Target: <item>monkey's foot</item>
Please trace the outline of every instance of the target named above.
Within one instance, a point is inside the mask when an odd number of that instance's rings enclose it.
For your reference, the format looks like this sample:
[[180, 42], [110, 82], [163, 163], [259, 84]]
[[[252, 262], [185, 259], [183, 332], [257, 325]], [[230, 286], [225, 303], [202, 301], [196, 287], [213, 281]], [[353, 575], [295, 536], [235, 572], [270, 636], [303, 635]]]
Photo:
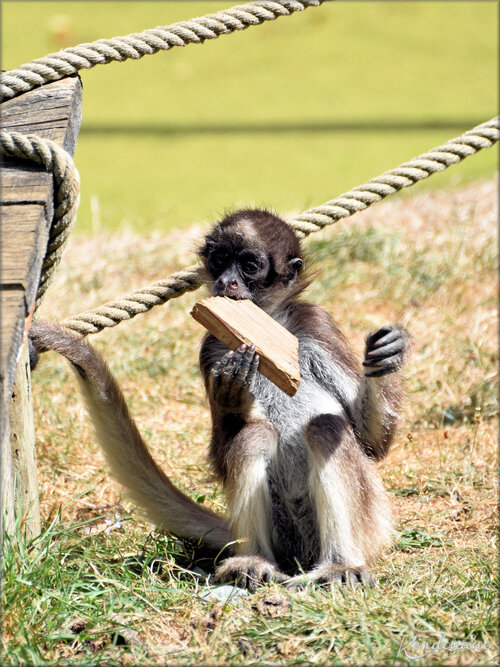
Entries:
[[247, 588], [250, 592], [254, 592], [260, 586], [272, 582], [283, 583], [289, 578], [278, 570], [274, 564], [262, 556], [258, 555], [250, 555], [248, 556], [236, 556], [228, 558], [217, 568], [215, 575], [215, 580], [220, 583], [235, 582], [236, 585], [242, 588]]
[[370, 571], [362, 567], [348, 567], [339, 565], [327, 564], [317, 566], [315, 569], [303, 575], [298, 575], [288, 579], [285, 583], [286, 587], [292, 589], [298, 589], [306, 587], [309, 584], [321, 585], [332, 584], [341, 584], [353, 587], [360, 585], [372, 587], [376, 586], [376, 581]]

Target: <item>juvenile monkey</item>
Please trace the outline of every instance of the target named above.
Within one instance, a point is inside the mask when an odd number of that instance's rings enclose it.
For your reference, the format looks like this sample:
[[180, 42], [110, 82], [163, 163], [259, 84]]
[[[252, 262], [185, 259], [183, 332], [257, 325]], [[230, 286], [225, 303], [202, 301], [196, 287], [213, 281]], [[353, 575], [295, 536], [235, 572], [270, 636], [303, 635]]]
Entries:
[[114, 476], [125, 486], [132, 499], [144, 508], [150, 521], [182, 537], [202, 538], [208, 546], [219, 549], [234, 540], [236, 554], [224, 560], [215, 573], [218, 581], [233, 581], [252, 590], [262, 583], [277, 581], [294, 587], [308, 581], [319, 583], [374, 581], [367, 568], [390, 539], [391, 523], [387, 498], [374, 468], [374, 461], [384, 458], [393, 439], [401, 402], [400, 370], [410, 341], [407, 332], [399, 326], [387, 326], [367, 336], [362, 372], [349, 344], [324, 309], [297, 299], [306, 286], [300, 243], [290, 227], [280, 218], [265, 210], [241, 210], [226, 217], [207, 235], [199, 251], [213, 295], [252, 300], [298, 337], [301, 383], [296, 395], [289, 397], [258, 372], [259, 359], [253, 346], [231, 351], [209, 333], [203, 340], [199, 361], [212, 414], [212, 435], [209, 453], [210, 462], [225, 491], [228, 510], [227, 520], [194, 502], [177, 490], [151, 457], [127, 409], [121, 391], [100, 356], [85, 342], [53, 323], [33, 322], [29, 338], [36, 353], [52, 349], [64, 355], [75, 368], [96, 432]]

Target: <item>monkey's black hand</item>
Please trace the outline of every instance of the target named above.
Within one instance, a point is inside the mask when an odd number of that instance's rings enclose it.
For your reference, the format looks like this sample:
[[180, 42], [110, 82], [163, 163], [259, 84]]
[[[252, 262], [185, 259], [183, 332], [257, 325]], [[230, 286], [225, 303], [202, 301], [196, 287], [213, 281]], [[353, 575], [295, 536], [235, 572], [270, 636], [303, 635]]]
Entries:
[[213, 399], [220, 405], [234, 409], [242, 407], [249, 397], [251, 384], [258, 368], [260, 358], [255, 353], [255, 345], [249, 346], [243, 344], [235, 351], [230, 351], [218, 362], [214, 366], [211, 371], [211, 391]]
[[369, 368], [365, 373], [365, 377], [379, 377], [400, 370], [408, 347], [410, 337], [407, 331], [401, 327], [395, 325], [382, 328], [368, 336], [366, 340], [365, 359], [362, 366]]

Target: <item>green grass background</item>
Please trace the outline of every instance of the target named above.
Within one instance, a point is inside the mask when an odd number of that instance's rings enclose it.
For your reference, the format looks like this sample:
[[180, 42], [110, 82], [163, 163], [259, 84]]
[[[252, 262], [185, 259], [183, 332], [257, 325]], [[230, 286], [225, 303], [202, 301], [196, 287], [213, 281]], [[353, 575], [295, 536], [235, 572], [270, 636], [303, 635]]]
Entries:
[[[76, 229], [83, 232], [130, 227], [141, 230], [166, 229], [214, 218], [229, 207], [266, 204], [286, 213], [320, 203], [494, 116], [497, 111], [497, 2], [369, 2], [333, 2], [198, 46], [194, 45], [84, 72], [83, 122], [75, 157], [82, 179], [82, 200]], [[67, 46], [168, 24], [237, 4], [225, 2], [25, 2], [3, 1], [2, 62], [7, 69]], [[498, 154], [493, 148], [416, 187], [439, 187], [490, 175], [496, 169]]]

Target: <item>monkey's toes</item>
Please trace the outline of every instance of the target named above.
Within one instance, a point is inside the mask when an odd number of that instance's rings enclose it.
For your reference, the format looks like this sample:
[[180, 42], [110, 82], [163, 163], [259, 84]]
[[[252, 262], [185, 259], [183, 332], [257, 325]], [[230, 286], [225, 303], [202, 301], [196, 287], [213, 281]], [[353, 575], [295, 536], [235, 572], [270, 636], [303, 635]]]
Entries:
[[226, 559], [217, 569], [215, 576], [215, 580], [220, 583], [234, 582], [239, 587], [248, 589], [251, 592], [255, 592], [259, 586], [272, 582], [282, 583], [288, 578], [282, 573], [269, 561], [261, 556], [255, 555], [253, 556], [237, 556]]
[[335, 584], [346, 585], [354, 588], [358, 586], [375, 587], [376, 581], [371, 572], [365, 568], [346, 567], [337, 565], [322, 565], [303, 575], [298, 575], [289, 579], [285, 584], [287, 588], [296, 590], [305, 588], [308, 584], [312, 584], [320, 586]]

